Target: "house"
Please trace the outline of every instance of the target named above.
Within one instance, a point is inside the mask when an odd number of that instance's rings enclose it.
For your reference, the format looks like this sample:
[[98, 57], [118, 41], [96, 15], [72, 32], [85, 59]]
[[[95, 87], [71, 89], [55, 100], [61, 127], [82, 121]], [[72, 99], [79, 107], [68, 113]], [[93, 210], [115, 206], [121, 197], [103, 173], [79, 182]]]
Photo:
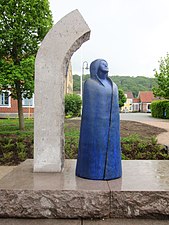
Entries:
[[140, 91], [138, 95], [138, 97], [140, 104], [139, 102], [140, 106], [140, 112], [148, 112], [152, 111], [150, 110], [150, 106], [152, 101], [155, 100], [159, 99], [160, 98], [155, 98], [155, 97], [152, 91]]
[[140, 99], [138, 98], [133, 98], [133, 102], [132, 109], [133, 112], [139, 112], [140, 110]]
[[[0, 118], [6, 118], [17, 117], [18, 115], [18, 107], [17, 100], [13, 99], [10, 95], [10, 91], [7, 91], [3, 90], [0, 94]], [[32, 99], [23, 99], [23, 103], [22, 101], [23, 107], [23, 112], [25, 116], [29, 118], [33, 116], [34, 110], [34, 95]]]
[[[10, 95], [10, 91], [2, 90], [0, 93], [0, 118], [6, 118], [17, 117], [18, 115], [18, 109], [17, 100], [14, 100]], [[33, 97], [30, 99], [25, 98], [22, 103], [23, 105], [23, 110], [24, 116], [29, 118], [33, 117], [34, 109], [34, 94]], [[65, 83], [64, 90], [64, 94], [73, 93], [73, 84], [72, 69], [71, 64], [70, 62], [68, 69], [66, 77], [65, 75], [65, 80], [64, 85]]]
[[65, 75], [64, 90], [64, 94], [73, 94], [73, 83], [72, 68], [71, 64], [70, 62], [68, 69], [66, 77]]
[[134, 98], [132, 92], [126, 92], [125, 95], [127, 99], [126, 103], [123, 104], [125, 105], [121, 108], [121, 112], [151, 112], [150, 107], [152, 101], [160, 98], [155, 98], [155, 97], [152, 91], [140, 91], [137, 98]]
[[133, 103], [133, 97], [134, 99], [133, 94], [131, 91], [129, 91], [124, 93], [126, 97], [127, 100], [126, 101], [124, 104], [125, 105], [121, 108], [121, 112], [132, 112], [133, 111], [132, 107]]

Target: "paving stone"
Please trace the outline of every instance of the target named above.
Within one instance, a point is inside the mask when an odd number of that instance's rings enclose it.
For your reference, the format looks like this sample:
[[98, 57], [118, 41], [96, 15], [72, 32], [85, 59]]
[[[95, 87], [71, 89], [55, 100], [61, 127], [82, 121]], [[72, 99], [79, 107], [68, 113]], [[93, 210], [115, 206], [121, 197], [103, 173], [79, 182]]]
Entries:
[[0, 179], [6, 175], [10, 172], [16, 167], [14, 166], [0, 166]]

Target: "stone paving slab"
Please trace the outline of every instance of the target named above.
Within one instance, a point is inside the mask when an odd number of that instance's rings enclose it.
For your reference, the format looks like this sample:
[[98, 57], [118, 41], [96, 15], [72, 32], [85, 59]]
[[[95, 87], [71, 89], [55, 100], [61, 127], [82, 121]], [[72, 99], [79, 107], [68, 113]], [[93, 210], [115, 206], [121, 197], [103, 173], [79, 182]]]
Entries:
[[86, 179], [82, 179], [78, 177], [75, 176], [75, 172], [76, 160], [65, 160], [65, 165], [64, 172], [62, 173], [33, 173], [33, 160], [29, 159], [17, 166], [13, 172], [7, 174], [1, 181], [0, 179], [0, 189], [17, 190], [32, 190], [36, 191], [41, 190], [61, 190], [68, 191], [66, 190], [72, 191], [77, 190], [75, 191], [80, 191], [84, 190], [89, 191], [109, 191], [109, 187], [105, 181], [95, 181]]
[[84, 179], [75, 176], [75, 170], [76, 160], [65, 160], [65, 169], [63, 173], [33, 173], [33, 160], [27, 160], [0, 180], [0, 217], [41, 218], [106, 218], [110, 217], [115, 218], [135, 218], [139, 217], [146, 218], [169, 218], [169, 160], [126, 160], [122, 162], [123, 168], [123, 174], [122, 178], [110, 181], [96, 181]]
[[0, 179], [6, 175], [10, 172], [16, 167], [14, 166], [0, 166]]
[[169, 192], [169, 160], [124, 160], [122, 163], [122, 178], [114, 180], [108, 181], [109, 186], [112, 192], [117, 191], [121, 191], [125, 192], [130, 191], [130, 192], [153, 191], [157, 192], [160, 191], [165, 191]]

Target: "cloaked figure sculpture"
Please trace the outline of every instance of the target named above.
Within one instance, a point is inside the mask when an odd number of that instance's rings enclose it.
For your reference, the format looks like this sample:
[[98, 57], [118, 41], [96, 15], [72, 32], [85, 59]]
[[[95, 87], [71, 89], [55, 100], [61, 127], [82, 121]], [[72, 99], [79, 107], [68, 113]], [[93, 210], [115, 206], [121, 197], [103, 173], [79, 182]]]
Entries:
[[83, 105], [81, 125], [79, 145], [78, 156], [76, 168], [76, 175], [80, 177], [95, 180], [107, 180], [119, 178], [122, 174], [121, 163], [120, 131], [119, 112], [118, 93], [118, 89], [116, 85], [108, 76], [108, 65], [106, 61], [102, 59], [97, 59], [91, 63], [90, 67], [90, 71], [91, 77], [86, 81], [84, 85], [83, 100]]

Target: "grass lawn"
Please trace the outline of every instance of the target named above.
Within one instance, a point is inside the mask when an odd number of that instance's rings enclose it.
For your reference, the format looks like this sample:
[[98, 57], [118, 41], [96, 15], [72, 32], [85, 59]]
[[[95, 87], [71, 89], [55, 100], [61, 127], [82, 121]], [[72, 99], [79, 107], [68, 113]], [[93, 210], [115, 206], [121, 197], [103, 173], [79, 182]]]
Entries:
[[29, 134], [33, 134], [33, 132], [34, 120], [32, 119], [25, 119], [25, 131], [20, 131], [19, 128], [19, 120], [17, 119], [0, 119], [0, 135], [8, 135], [12, 134], [23, 135], [29, 133]]
[[[165, 130], [136, 122], [130, 121], [121, 121], [121, 135], [122, 157], [124, 159], [169, 159], [166, 149], [162, 146], [157, 144], [156, 136]], [[33, 119], [25, 119], [25, 131], [20, 131], [18, 128], [18, 119], [0, 119], [0, 165], [14, 165], [18, 164], [28, 158], [33, 158]], [[80, 121], [76, 120], [66, 119], [65, 122], [65, 158], [75, 158], [77, 157], [79, 137]]]

